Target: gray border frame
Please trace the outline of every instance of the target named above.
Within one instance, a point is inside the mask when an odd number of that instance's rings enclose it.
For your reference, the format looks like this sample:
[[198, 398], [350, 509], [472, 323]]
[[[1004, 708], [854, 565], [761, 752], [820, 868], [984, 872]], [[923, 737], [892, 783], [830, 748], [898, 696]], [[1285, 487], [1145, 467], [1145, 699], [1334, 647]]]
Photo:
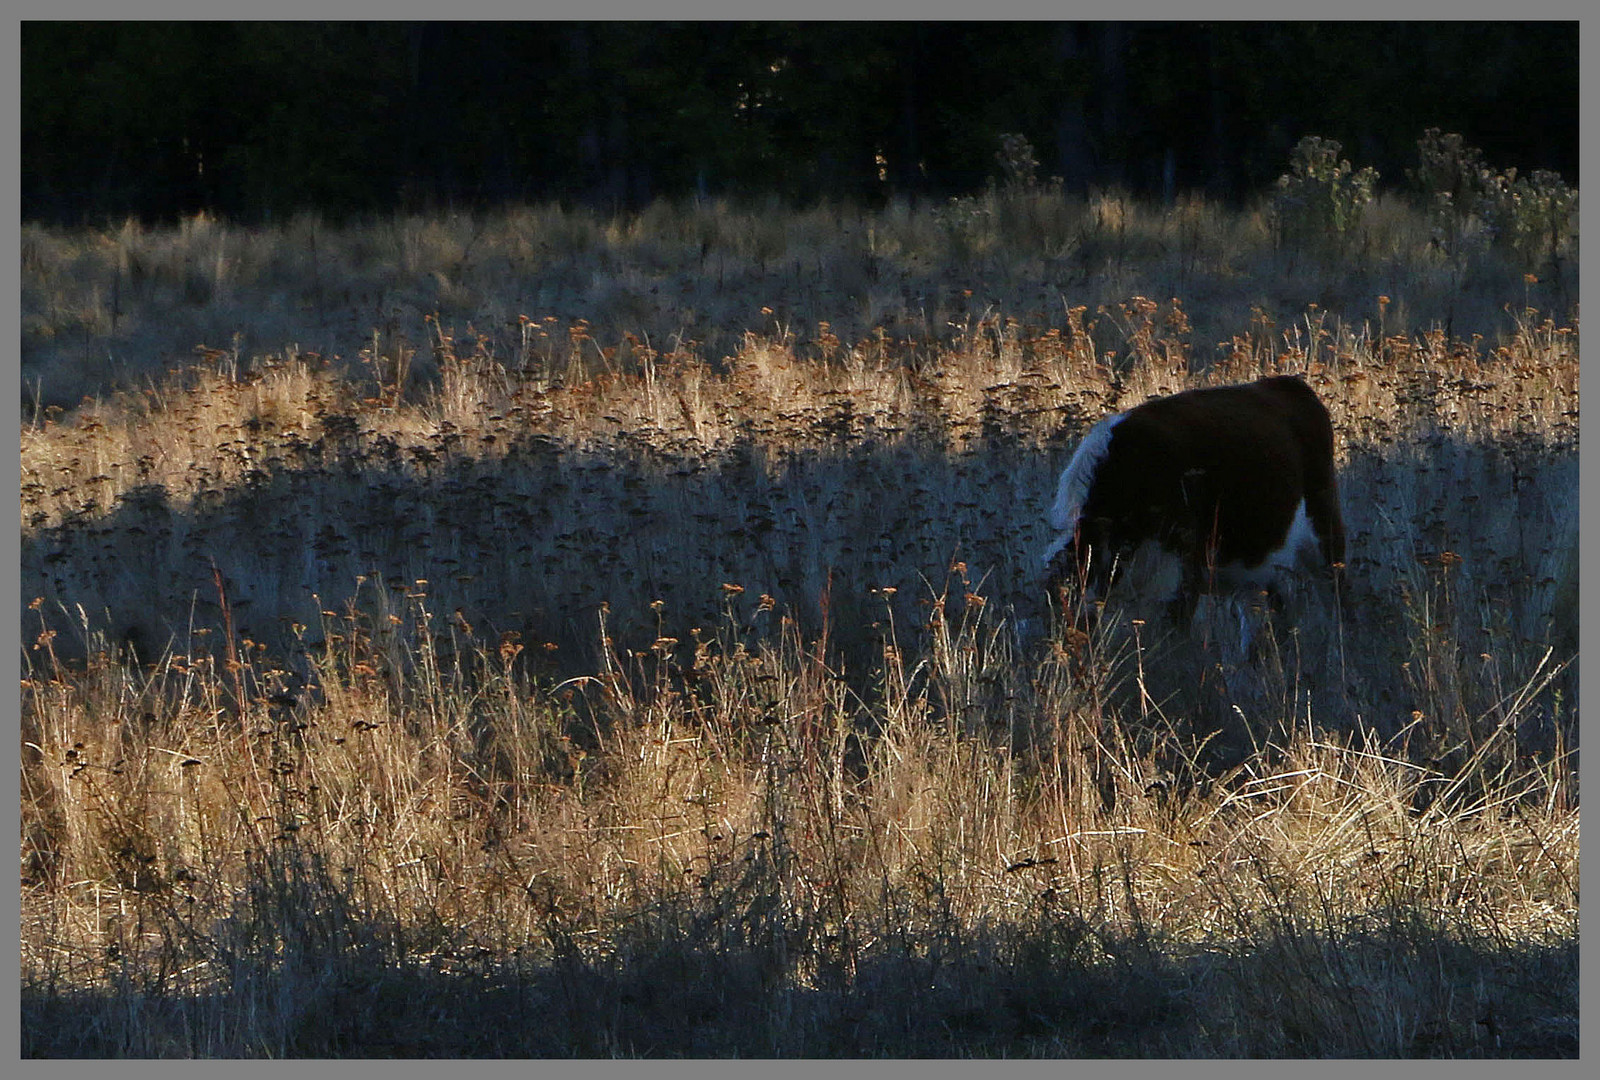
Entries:
[[[1478, 0], [1344, 3], [1331, 12], [1323, 5], [1252, 0], [1210, 0], [1183, 6], [1171, 0], [1084, 0], [1072, 5], [1044, 0], [993, 0], [981, 6], [945, 0], [809, 0], [803, 5], [772, 2], [738, 3], [731, 0], [673, 0], [648, 6], [644, 0], [464, 0], [449, 7], [450, 17], [493, 19], [660, 19], [801, 18], [809, 20], [1003, 19], [1148, 19], [1152, 18], [1299, 19], [1333, 16], [1341, 18], [1506, 20], [1506, 6]], [[1449, 1075], [1451, 1080], [1505, 1076], [1509, 1063], [1500, 1061], [1308, 1062], [1286, 1061], [1157, 1061], [983, 1062], [977, 1067], [1016, 1076], [1280, 1076], [1287, 1070], [1298, 1076], [1407, 1075]], [[9, 31], [12, 56], [20, 56], [20, 21], [30, 19], [165, 18], [436, 18], [440, 5], [411, 0], [383, 3], [372, 0], [315, 4], [289, 0], [267, 12], [241, 5], [169, 0], [114, 6], [103, 0], [22, 1]], [[12, 1004], [0, 1059], [19, 1061], [21, 1075], [211, 1076], [221, 1068], [231, 1075], [325, 1075], [333, 1066], [345, 1077], [435, 1076], [440, 1070], [430, 1062], [308, 1061], [288, 1062], [20, 1061], [18, 983], [5, 989]], [[746, 1076], [749, 1062], [475, 1062], [449, 1065], [477, 1076], [613, 1075], [615, 1071], [690, 1076]], [[963, 1062], [768, 1062], [756, 1063], [762, 1076], [870, 1075], [879, 1076], [970, 1075], [974, 1070]], [[1595, 20], [1584, 26], [1578, 0], [1533, 0], [1514, 9], [1521, 19], [1580, 20], [1580, 116], [1593, 116]], [[1600, 449], [1580, 447], [1580, 532], [1600, 537]], [[19, 314], [20, 216], [7, 230], [5, 310], [14, 326]], [[1517, 1062], [1509, 1066], [1520, 1076], [1581, 1076], [1581, 1058], [1575, 1062]], [[20, 678], [20, 625], [4, 627], [4, 673]], [[16, 104], [5, 113], [12, 146], [20, 139], [20, 83], [12, 81], [6, 92]], [[15, 769], [6, 769], [4, 783], [8, 821], [18, 822], [19, 777]], [[1600, 609], [1600, 577], [1580, 585], [1580, 616]], [[20, 579], [8, 574], [0, 610], [18, 610]], [[1580, 162], [1595, 175], [1596, 139], [1584, 127]], [[9, 170], [4, 179], [9, 204], [20, 207], [20, 177]], [[21, 908], [18, 894], [5, 890], [5, 909], [14, 925]], [[20, 416], [7, 414], [4, 422], [13, 447], [20, 433]], [[1580, 633], [1580, 674], [1589, 675], [1588, 636]], [[1583, 545], [1581, 567], [1597, 562], [1600, 543]], [[4, 534], [5, 549], [19, 559], [20, 533]], [[1590, 974], [1592, 949], [1582, 950], [1581, 974]], [[6, 352], [2, 369], [15, 372], [16, 354]], [[1588, 1044], [1592, 1023], [1580, 1023], [1580, 1037]], [[9, 956], [19, 958], [14, 938]]]

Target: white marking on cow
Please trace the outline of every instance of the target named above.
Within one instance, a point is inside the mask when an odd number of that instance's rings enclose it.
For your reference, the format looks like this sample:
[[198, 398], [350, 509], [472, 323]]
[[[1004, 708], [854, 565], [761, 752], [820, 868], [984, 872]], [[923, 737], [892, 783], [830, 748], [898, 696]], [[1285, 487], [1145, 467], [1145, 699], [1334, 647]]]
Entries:
[[1118, 413], [1101, 421], [1093, 427], [1080, 443], [1071, 460], [1060, 476], [1056, 497], [1049, 513], [1050, 525], [1061, 534], [1042, 556], [1043, 563], [1047, 568], [1056, 554], [1073, 541], [1079, 520], [1097, 471], [1107, 454], [1113, 429], [1125, 418], [1126, 413]]
[[1319, 548], [1319, 540], [1307, 514], [1305, 499], [1302, 498], [1290, 523], [1282, 545], [1268, 554], [1258, 566], [1250, 567], [1237, 562], [1219, 566], [1216, 573], [1218, 583], [1226, 588], [1237, 589], [1252, 585], [1263, 587], [1280, 583], [1283, 575], [1294, 575], [1314, 565]]

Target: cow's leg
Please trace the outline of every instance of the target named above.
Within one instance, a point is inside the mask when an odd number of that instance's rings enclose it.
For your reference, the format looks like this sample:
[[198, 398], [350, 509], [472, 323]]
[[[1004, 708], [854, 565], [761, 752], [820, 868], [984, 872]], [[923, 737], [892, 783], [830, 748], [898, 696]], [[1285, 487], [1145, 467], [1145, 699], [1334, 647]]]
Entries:
[[1304, 497], [1307, 516], [1319, 540], [1323, 557], [1329, 565], [1342, 563], [1345, 557], [1346, 537], [1338, 502], [1336, 486], [1330, 477], [1328, 482], [1314, 490], [1306, 490]]
[[1218, 536], [1215, 510], [1202, 521], [1191, 519], [1172, 529], [1163, 546], [1179, 556], [1183, 570], [1179, 594], [1168, 604], [1168, 618], [1183, 629], [1191, 626], [1200, 595], [1213, 590], [1217, 562]]
[[1346, 537], [1338, 502], [1336, 482], [1330, 475], [1322, 486], [1305, 494], [1306, 513], [1318, 537], [1325, 564], [1333, 583], [1336, 601], [1343, 613], [1348, 614], [1350, 609], [1344, 565], [1346, 549]]
[[1201, 551], [1187, 550], [1180, 554], [1183, 570], [1178, 593], [1167, 605], [1167, 618], [1179, 628], [1186, 629], [1192, 625], [1200, 594], [1206, 589], [1208, 569], [1202, 547]]

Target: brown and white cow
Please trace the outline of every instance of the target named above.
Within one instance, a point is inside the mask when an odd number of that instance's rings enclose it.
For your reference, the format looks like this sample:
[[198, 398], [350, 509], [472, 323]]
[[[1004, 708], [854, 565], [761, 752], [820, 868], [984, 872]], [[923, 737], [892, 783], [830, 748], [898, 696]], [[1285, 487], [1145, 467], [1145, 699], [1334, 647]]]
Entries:
[[1185, 625], [1193, 615], [1199, 594], [1252, 584], [1273, 588], [1280, 573], [1297, 571], [1309, 563], [1333, 571], [1345, 558], [1345, 534], [1339, 506], [1331, 420], [1313, 390], [1297, 376], [1278, 376], [1240, 385], [1198, 389], [1152, 400], [1101, 421], [1085, 437], [1061, 476], [1049, 520], [1058, 535], [1042, 558], [1052, 593], [1065, 582], [1080, 582], [1102, 598], [1136, 548], [1151, 540], [1181, 560], [1182, 584], [1169, 612]]

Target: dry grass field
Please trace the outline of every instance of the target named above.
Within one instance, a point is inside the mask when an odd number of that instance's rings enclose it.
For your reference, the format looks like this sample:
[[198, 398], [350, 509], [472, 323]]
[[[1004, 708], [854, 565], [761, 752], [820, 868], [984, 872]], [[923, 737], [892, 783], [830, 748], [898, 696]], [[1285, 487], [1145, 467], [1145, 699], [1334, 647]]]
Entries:
[[[201, 218], [175, 229], [23, 230], [21, 893], [22, 1050], [25, 1056], [1575, 1057], [1578, 1051], [1577, 268], [1575, 249], [1534, 272], [1490, 248], [1436, 244], [1424, 215], [1380, 198], [1359, 232], [1326, 245], [1282, 242], [1262, 211], [992, 195], [930, 211], [661, 206], [624, 220], [550, 208], [332, 229], [310, 219], [255, 233]], [[1276, 613], [1245, 597], [1208, 601], [1187, 629], [1162, 623], [1138, 588], [1123, 589], [1091, 632], [1045, 602], [1036, 567], [1056, 475], [1090, 423], [1152, 395], [1280, 372], [1303, 373], [1335, 417], [1353, 602], [1345, 613], [1310, 585]]]

